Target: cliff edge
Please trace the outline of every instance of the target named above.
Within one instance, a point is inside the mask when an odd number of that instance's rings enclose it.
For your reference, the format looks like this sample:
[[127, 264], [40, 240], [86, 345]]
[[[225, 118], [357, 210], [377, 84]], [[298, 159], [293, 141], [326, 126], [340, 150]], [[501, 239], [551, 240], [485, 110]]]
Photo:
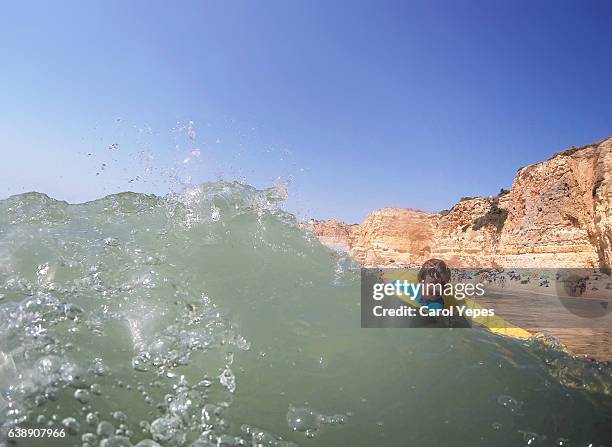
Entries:
[[447, 212], [433, 213], [397, 208], [386, 208], [372, 212], [361, 224], [348, 224], [338, 221], [311, 221], [306, 225], [324, 244], [345, 250], [364, 266], [395, 266], [418, 265], [430, 257], [442, 258], [454, 267], [494, 267], [519, 268], [542, 267], [591, 267], [609, 269], [612, 264], [612, 137], [600, 142], [560, 152], [545, 161], [518, 170], [511, 189], [502, 191], [495, 197], [466, 198], [460, 201]]

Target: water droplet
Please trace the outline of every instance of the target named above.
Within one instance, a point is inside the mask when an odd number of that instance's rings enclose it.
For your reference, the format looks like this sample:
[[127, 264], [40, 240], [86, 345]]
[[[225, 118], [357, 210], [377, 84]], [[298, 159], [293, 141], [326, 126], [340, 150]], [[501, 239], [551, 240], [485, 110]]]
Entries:
[[98, 424], [98, 417], [96, 414], [92, 413], [88, 413], [86, 416], [86, 422], [90, 425], [92, 426]]
[[96, 395], [102, 395], [102, 388], [100, 384], [95, 383], [90, 386], [90, 388], [91, 392]]
[[120, 423], [122, 423], [126, 421], [127, 419], [127, 417], [125, 413], [121, 411], [115, 411], [112, 415], [114, 420], [115, 420]]
[[62, 423], [65, 428], [66, 426], [66, 428], [70, 434], [75, 435], [79, 432], [80, 426], [80, 425], [76, 419], [71, 417], [70, 417], [63, 419]]
[[96, 432], [99, 436], [103, 437], [107, 437], [113, 435], [114, 431], [115, 431], [113, 426], [110, 422], [106, 421], [103, 421], [98, 424]]
[[235, 391], [236, 387], [236, 380], [234, 375], [230, 368], [228, 366], [222, 373], [219, 377], [220, 382], [228, 391], [232, 393]]
[[84, 404], [89, 402], [90, 398], [90, 394], [87, 390], [83, 389], [79, 389], [75, 391], [74, 396], [75, 399]]

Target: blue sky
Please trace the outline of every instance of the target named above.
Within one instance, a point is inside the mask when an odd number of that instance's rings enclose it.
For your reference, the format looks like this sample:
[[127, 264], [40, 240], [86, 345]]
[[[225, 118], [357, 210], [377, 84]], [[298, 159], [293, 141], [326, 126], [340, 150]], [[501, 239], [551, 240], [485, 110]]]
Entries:
[[0, 197], [35, 189], [75, 203], [126, 189], [161, 194], [186, 182], [197, 183], [218, 178], [242, 180], [258, 187], [270, 186], [279, 178], [290, 181], [288, 208], [303, 218], [338, 218], [357, 223], [370, 211], [387, 205], [437, 211], [452, 206], [461, 196], [490, 195], [510, 186], [517, 168], [548, 158], [556, 151], [612, 136], [612, 3], [604, 1], [297, 1], [150, 2], [4, 2], [0, 11]]

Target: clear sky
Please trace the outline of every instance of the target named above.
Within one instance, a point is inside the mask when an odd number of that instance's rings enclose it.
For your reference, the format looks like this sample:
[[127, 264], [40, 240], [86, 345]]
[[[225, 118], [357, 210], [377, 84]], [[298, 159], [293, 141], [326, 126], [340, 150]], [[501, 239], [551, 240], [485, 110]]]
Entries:
[[612, 136], [612, 3], [608, 1], [344, 1], [275, 1], [162, 2], [148, 1], [3, 2], [0, 8], [0, 197], [35, 189], [74, 203], [125, 190], [166, 193], [174, 180], [196, 183], [218, 178], [239, 179], [259, 187], [271, 186], [278, 177], [290, 181], [288, 208], [302, 217], [337, 218], [359, 223], [369, 211], [388, 205], [433, 210], [448, 208], [462, 196], [490, 195], [510, 186], [517, 168], [546, 159], [556, 151]]

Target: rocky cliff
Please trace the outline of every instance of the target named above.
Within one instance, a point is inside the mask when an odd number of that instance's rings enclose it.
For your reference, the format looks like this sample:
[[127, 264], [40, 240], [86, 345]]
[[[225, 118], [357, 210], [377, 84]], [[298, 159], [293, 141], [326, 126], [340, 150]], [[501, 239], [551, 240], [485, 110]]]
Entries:
[[557, 153], [546, 161], [523, 168], [518, 171], [510, 191], [502, 190], [497, 197], [461, 199], [450, 211], [430, 213], [406, 209], [386, 208], [371, 213], [361, 225], [351, 225], [337, 221], [311, 222], [308, 226], [325, 244], [348, 251], [357, 260], [365, 266], [385, 266], [419, 264], [431, 257], [445, 259], [453, 266], [554, 267], [592, 267], [609, 268], [612, 264], [612, 137], [598, 143]]
[[357, 224], [349, 224], [336, 220], [321, 221], [311, 220], [306, 224], [306, 228], [316, 234], [319, 240], [328, 247], [346, 252], [350, 252], [355, 230], [360, 226]]

